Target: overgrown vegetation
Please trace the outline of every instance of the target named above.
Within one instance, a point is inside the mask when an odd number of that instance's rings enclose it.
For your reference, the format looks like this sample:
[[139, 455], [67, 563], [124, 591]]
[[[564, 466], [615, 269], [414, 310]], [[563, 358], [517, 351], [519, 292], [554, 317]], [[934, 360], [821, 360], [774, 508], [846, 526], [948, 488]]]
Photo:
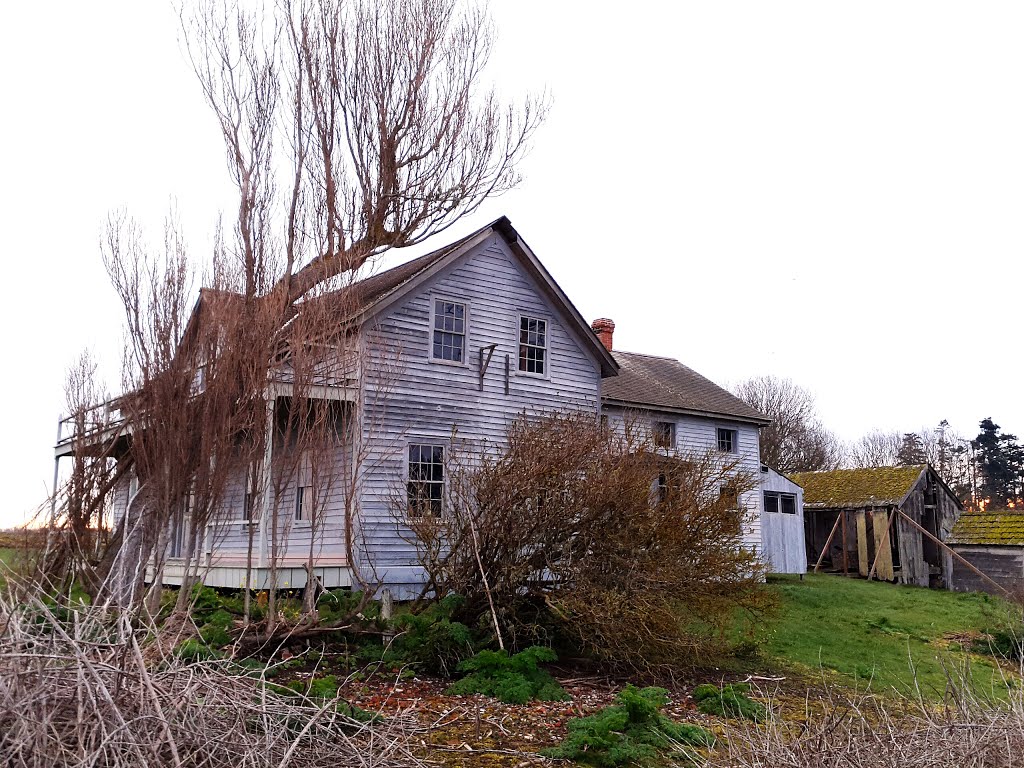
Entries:
[[453, 445], [445, 484], [444, 515], [408, 515], [409, 497], [404, 493], [395, 502], [396, 513], [410, 526], [428, 579], [427, 592], [464, 594], [466, 601], [458, 617], [473, 626], [483, 616], [510, 648], [520, 648], [553, 637], [598, 659], [624, 666], [681, 665], [720, 650], [719, 636], [739, 610], [758, 617], [771, 608], [771, 597], [759, 581], [763, 569], [754, 552], [744, 545], [743, 493], [753, 485], [738, 465], [716, 453], [683, 457], [669, 456], [654, 444], [644, 425], [626, 424], [620, 429], [602, 428], [590, 414], [558, 413], [515, 420], [508, 430], [508, 448], [463, 457]]
[[715, 742], [712, 734], [699, 726], [672, 722], [660, 712], [668, 702], [667, 690], [655, 687], [640, 689], [630, 685], [618, 694], [616, 704], [588, 717], [572, 719], [568, 725], [569, 735], [561, 745], [541, 751], [547, 757], [566, 759], [603, 768], [616, 768], [620, 766], [653, 766], [663, 763], [670, 754], [678, 758], [693, 757], [692, 747], [709, 747]]
[[564, 700], [568, 697], [564, 690], [550, 674], [538, 665], [543, 662], [557, 661], [557, 655], [549, 648], [533, 646], [511, 656], [505, 651], [483, 650], [473, 657], [458, 664], [458, 671], [466, 673], [464, 677], [448, 688], [448, 693], [464, 695], [478, 693], [494, 697], [506, 703], [523, 704], [531, 700], [550, 701]]

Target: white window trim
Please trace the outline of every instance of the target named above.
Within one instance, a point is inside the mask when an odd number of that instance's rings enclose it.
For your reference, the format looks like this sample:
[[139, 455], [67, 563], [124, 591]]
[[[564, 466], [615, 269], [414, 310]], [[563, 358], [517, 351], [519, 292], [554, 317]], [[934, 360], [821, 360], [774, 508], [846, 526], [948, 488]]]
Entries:
[[[427, 358], [430, 363], [461, 368], [469, 368], [471, 317], [472, 313], [471, 304], [468, 300], [442, 294], [430, 294], [430, 315], [427, 340]], [[460, 304], [464, 306], [464, 310], [463, 361], [448, 360], [433, 357], [433, 338], [435, 330], [436, 305], [438, 301]]]
[[[515, 361], [514, 366], [515, 375], [540, 380], [549, 380], [551, 369], [551, 334], [552, 322], [548, 315], [520, 311], [517, 316], [515, 331], [514, 357]], [[523, 318], [544, 321], [546, 325], [545, 340], [545, 368], [542, 374], [524, 371], [519, 368], [519, 358], [520, 336]]]
[[443, 455], [442, 464], [444, 475], [442, 483], [442, 506], [440, 519], [445, 517], [446, 513], [445, 504], [445, 495], [449, 479], [448, 474], [448, 463], [450, 447], [450, 439], [427, 437], [408, 437], [403, 450], [403, 461], [402, 488], [403, 496], [406, 500], [406, 516], [411, 517], [407, 496], [410, 479], [410, 469], [409, 448], [414, 445], [424, 445], [437, 446], [443, 448]]
[[[734, 426], [717, 424], [715, 427], [715, 438], [714, 442], [715, 450], [721, 453], [732, 455], [740, 455], [739, 444], [739, 432], [738, 428]], [[719, 437], [719, 430], [727, 430], [731, 432], [733, 436], [732, 440], [733, 448], [731, 451], [725, 451], [720, 448]]]

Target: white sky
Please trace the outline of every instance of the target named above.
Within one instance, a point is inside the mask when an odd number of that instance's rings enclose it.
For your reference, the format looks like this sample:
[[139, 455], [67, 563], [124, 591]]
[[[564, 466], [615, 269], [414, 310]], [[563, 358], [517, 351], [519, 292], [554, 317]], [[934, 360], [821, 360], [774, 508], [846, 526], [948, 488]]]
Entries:
[[[554, 107], [523, 167], [524, 183], [450, 232], [451, 239], [505, 213], [587, 318], [613, 317], [618, 348], [676, 357], [722, 384], [764, 373], [788, 377], [815, 392], [824, 423], [848, 440], [874, 428], [910, 430], [945, 419], [972, 437], [981, 418], [991, 416], [1008, 431], [1024, 433], [1018, 322], [1024, 263], [1024, 2], [867, 1], [618, 3], [493, 0], [491, 10], [501, 35], [491, 74], [505, 92], [550, 89]], [[0, 525], [16, 523], [47, 494], [65, 369], [85, 346], [100, 356], [115, 390], [121, 336], [119, 311], [102, 269], [98, 244], [108, 212], [122, 207], [152, 225], [155, 238], [170, 201], [175, 199], [198, 256], [206, 253], [216, 217], [231, 201], [218, 134], [179, 46], [176, 18], [169, 3], [108, 1], [10, 4], [0, 31], [2, 88], [0, 222], [6, 298], [0, 307], [4, 352]]]

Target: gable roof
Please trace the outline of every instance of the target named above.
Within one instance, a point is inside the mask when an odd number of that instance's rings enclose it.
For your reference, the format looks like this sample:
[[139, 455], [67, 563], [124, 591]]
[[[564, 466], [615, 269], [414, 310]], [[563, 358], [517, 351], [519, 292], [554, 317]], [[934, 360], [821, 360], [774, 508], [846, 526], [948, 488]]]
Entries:
[[358, 322], [363, 322], [380, 313], [421, 287], [434, 276], [477, 245], [496, 234], [504, 239], [513, 255], [524, 269], [537, 283], [552, 305], [566, 320], [570, 331], [574, 331], [581, 342], [600, 363], [602, 376], [615, 376], [619, 365], [557, 283], [514, 228], [507, 217], [503, 216], [461, 239], [432, 252], [353, 284], [350, 289], [356, 291], [361, 310]]
[[704, 416], [720, 417], [763, 425], [770, 423], [770, 419], [721, 387], [675, 359], [614, 350], [612, 354], [619, 366], [619, 376], [602, 383], [602, 399], [606, 404], [647, 409], [655, 409]]
[[981, 513], [967, 513], [960, 515], [947, 539], [947, 544], [981, 545], [1024, 546], [1024, 512], [1017, 510], [994, 510]]
[[791, 473], [790, 479], [804, 488], [804, 507], [821, 508], [858, 508], [870, 506], [900, 505], [928, 467], [926, 464], [900, 467], [880, 467], [811, 472]]

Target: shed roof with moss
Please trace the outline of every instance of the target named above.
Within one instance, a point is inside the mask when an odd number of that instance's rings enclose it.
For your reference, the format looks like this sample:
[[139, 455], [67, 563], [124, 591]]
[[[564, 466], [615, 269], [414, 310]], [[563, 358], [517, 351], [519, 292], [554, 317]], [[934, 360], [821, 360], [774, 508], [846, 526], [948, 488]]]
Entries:
[[879, 467], [812, 472], [790, 473], [790, 479], [804, 488], [804, 507], [824, 509], [837, 508], [859, 508], [876, 506], [899, 505], [918, 481], [928, 466], [923, 464], [903, 467]]
[[949, 544], [958, 545], [1024, 546], [1024, 510], [1011, 510], [1003, 509], [973, 513], [965, 513], [960, 516], [947, 540]]

